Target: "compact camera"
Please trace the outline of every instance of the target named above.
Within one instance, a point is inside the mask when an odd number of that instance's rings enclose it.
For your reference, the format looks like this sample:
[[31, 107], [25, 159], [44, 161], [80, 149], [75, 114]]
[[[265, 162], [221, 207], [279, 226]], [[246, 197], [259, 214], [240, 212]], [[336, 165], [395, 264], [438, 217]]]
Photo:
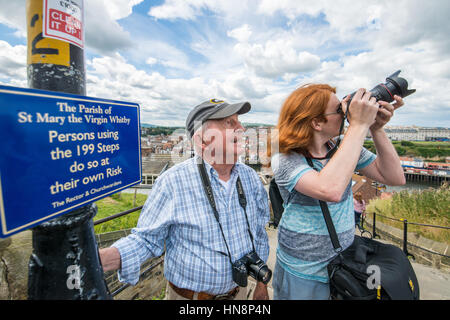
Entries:
[[256, 280], [265, 284], [269, 282], [272, 276], [272, 271], [268, 267], [259, 257], [255, 251], [252, 251], [233, 263], [232, 268], [232, 275], [233, 279], [238, 285], [242, 287], [246, 287], [248, 283], [248, 274]]

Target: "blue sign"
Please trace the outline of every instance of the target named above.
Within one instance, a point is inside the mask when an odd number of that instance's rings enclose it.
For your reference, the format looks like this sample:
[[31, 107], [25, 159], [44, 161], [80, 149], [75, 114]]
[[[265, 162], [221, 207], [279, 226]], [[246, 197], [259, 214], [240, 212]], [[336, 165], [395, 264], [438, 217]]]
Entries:
[[139, 104], [48, 91], [0, 86], [0, 191], [1, 237], [6, 237], [32, 227], [113, 193], [141, 182], [140, 129]]

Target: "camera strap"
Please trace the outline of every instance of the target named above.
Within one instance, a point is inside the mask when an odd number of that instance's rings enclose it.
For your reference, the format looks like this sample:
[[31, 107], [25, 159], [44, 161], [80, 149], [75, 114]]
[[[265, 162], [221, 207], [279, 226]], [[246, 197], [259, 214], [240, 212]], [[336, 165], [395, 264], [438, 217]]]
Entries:
[[342, 135], [345, 123], [345, 122], [348, 118], [349, 108], [347, 107], [346, 111], [342, 120], [340, 127], [338, 138], [336, 143], [334, 143], [334, 147], [331, 148], [324, 157], [319, 158], [313, 157], [309, 154], [310, 157], [314, 159], [321, 160], [331, 158], [338, 149], [341, 142], [341, 135]]
[[333, 148], [327, 152], [326, 156], [322, 158], [315, 158], [313, 159], [323, 160], [329, 158], [331, 158], [338, 149], [341, 142], [341, 135], [342, 135], [345, 123], [346, 118], [347, 120], [348, 112], [348, 107], [345, 114], [345, 115], [341, 123], [338, 138], [336, 143], [335, 143]]
[[[213, 192], [209, 178], [206, 171], [205, 165], [203, 159], [201, 159], [201, 163], [198, 163], [198, 167], [200, 174], [205, 193], [211, 206], [213, 210], [214, 215], [218, 224], [227, 249], [231, 265], [232, 264], [231, 253], [224, 234], [222, 226], [220, 222], [219, 214], [214, 197]], [[247, 229], [251, 240], [253, 251], [256, 251], [254, 244], [254, 238], [250, 230], [250, 226], [247, 214], [246, 209], [247, 202], [242, 184], [240, 179], [238, 175], [236, 185], [240, 206], [243, 208], [247, 224]]]
[[307, 150], [307, 155], [304, 156], [307, 158], [315, 159], [317, 160], [321, 160], [330, 159], [337, 150], [340, 143], [340, 137], [339, 135], [338, 140], [336, 143], [332, 140], [330, 140], [326, 142], [326, 146], [328, 150], [326, 155], [323, 157], [313, 157]]
[[345, 123], [346, 118], [347, 120], [348, 114], [348, 107], [345, 114], [345, 115], [341, 123], [337, 142], [335, 144], [334, 148], [329, 151], [326, 156], [326, 158], [331, 158], [338, 149], [341, 142], [341, 135], [342, 135]]
[[[342, 247], [341, 246], [330, 214], [327, 203], [325, 201], [319, 200], [319, 202], [323, 215], [326, 225], [328, 232], [330, 236], [333, 247], [336, 253], [340, 253], [342, 251]], [[306, 158], [306, 159], [308, 163], [314, 170], [318, 171], [314, 166], [313, 162], [312, 162], [311, 158], [307, 157]]]

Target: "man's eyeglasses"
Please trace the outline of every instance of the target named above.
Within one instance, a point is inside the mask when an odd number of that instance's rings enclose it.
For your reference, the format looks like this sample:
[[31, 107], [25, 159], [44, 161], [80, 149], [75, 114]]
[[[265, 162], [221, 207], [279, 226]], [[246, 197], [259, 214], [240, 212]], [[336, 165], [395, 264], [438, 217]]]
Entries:
[[340, 114], [343, 115], [344, 113], [342, 108], [342, 104], [340, 102], [336, 111], [336, 112], [327, 113], [322, 116], [324, 116], [336, 114]]

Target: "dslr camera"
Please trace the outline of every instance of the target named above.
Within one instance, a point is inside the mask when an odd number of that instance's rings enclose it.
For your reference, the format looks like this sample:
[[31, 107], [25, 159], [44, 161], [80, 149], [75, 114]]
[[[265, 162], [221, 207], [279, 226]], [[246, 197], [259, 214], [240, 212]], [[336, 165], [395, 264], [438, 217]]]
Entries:
[[[398, 76], [402, 70], [399, 70], [386, 78], [386, 83], [382, 84], [379, 84], [369, 91], [372, 93], [372, 97], [375, 97], [377, 101], [381, 100], [389, 103], [394, 101], [394, 95], [397, 95], [403, 98], [410, 95], [416, 91], [415, 89], [408, 89], [408, 83], [405, 79]], [[352, 92], [350, 99], [347, 104], [349, 106], [352, 99], [356, 92]]]
[[233, 281], [237, 284], [242, 287], [246, 287], [248, 283], [248, 274], [256, 280], [265, 284], [269, 282], [272, 276], [272, 271], [268, 267], [259, 257], [255, 251], [252, 251], [233, 263], [232, 268], [232, 273]]

